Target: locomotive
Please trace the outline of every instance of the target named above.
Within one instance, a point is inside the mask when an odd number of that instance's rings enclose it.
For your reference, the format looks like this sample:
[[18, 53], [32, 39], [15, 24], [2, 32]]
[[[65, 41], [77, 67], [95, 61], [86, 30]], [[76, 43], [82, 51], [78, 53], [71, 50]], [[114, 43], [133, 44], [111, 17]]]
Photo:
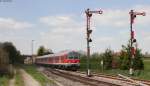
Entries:
[[48, 66], [54, 68], [64, 69], [75, 70], [79, 69], [80, 65], [80, 63], [79, 56], [80, 56], [78, 52], [74, 51], [64, 51], [54, 54], [50, 54], [36, 57], [35, 62], [36, 64], [41, 65]]

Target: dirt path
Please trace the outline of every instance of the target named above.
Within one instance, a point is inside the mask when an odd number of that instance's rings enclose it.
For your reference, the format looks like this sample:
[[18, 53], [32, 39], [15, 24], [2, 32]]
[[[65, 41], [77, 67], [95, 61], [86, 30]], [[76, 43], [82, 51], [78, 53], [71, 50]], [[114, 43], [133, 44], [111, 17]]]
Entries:
[[24, 83], [25, 86], [42, 86], [38, 83], [40, 82], [38, 82], [33, 78], [32, 77], [32, 76], [27, 73], [22, 69], [20, 69], [20, 71], [22, 75]]
[[[9, 86], [15, 86], [15, 80], [16, 82], [15, 77], [13, 77], [13, 78], [9, 80]], [[16, 69], [14, 69], [14, 75], [16, 75]]]
[[9, 86], [15, 86], [15, 79], [14, 78], [9, 81]]

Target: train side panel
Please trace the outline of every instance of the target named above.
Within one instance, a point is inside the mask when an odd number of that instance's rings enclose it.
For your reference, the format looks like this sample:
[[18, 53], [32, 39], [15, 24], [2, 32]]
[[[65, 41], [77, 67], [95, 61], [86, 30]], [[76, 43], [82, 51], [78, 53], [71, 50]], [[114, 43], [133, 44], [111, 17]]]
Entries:
[[52, 67], [64, 69], [71, 69], [75, 70], [79, 69], [80, 63], [80, 62], [79, 58], [75, 57], [77, 58], [71, 58], [71, 59], [67, 57], [69, 57], [69, 53], [71, 52], [63, 54], [58, 55], [60, 54], [52, 55], [48, 55], [44, 57], [45, 56], [41, 57], [38, 57], [36, 60], [36, 64], [45, 65]]

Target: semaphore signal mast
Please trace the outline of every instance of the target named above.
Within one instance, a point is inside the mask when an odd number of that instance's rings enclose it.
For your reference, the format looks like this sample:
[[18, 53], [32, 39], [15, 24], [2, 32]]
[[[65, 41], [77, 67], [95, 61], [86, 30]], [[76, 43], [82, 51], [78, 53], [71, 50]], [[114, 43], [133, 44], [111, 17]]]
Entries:
[[147, 14], [144, 12], [135, 12], [132, 10], [129, 12], [130, 16], [130, 34], [131, 34], [130, 38], [131, 36], [130, 41], [130, 47], [131, 59], [131, 63], [129, 71], [129, 74], [133, 75], [133, 61], [135, 57], [136, 51], [137, 46], [133, 46], [133, 45], [137, 45], [136, 42], [135, 36], [135, 32], [133, 30], [133, 26], [136, 16], [139, 15], [145, 16]]
[[87, 76], [91, 76], [90, 71], [90, 66], [89, 62], [90, 54], [90, 48], [89, 43], [93, 41], [92, 40], [90, 37], [91, 32], [92, 34], [92, 30], [90, 28], [90, 18], [91, 18], [93, 13], [97, 14], [101, 14], [104, 12], [102, 10], [96, 11], [92, 11], [89, 9], [88, 8], [85, 12], [86, 14], [87, 20], [86, 24], [87, 23], [86, 29], [87, 31]]

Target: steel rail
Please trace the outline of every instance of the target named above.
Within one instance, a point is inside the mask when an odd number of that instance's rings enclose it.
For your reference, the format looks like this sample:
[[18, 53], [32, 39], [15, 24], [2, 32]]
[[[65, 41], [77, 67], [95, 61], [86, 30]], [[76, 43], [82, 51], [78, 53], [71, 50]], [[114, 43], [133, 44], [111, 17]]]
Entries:
[[77, 75], [71, 74], [66, 72], [58, 71], [60, 70], [51, 69], [47, 69], [48, 71], [56, 75], [69, 79], [75, 81], [80, 82], [87, 85], [94, 86], [120, 86], [118, 85], [106, 82], [104, 82], [99, 80], [91, 79], [90, 77], [86, 77], [85, 75], [85, 77]]

